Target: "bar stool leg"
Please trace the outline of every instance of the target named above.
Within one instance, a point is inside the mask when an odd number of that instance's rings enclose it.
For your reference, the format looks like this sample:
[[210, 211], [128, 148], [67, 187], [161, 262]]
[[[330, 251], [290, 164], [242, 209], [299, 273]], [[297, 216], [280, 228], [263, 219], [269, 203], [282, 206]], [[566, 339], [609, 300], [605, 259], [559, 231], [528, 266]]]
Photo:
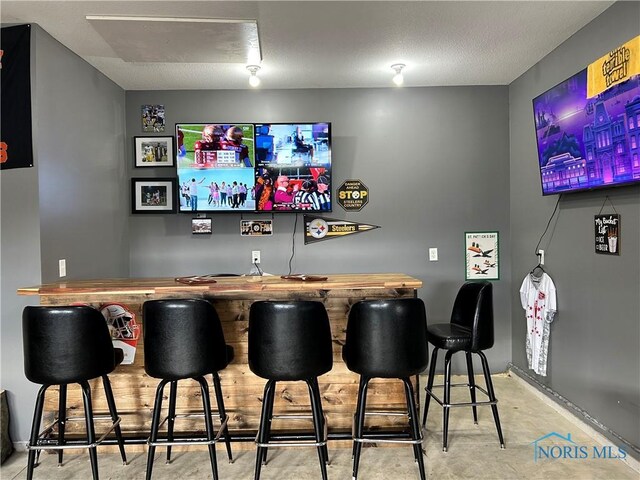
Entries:
[[[317, 380], [312, 379], [306, 381], [310, 396], [311, 408], [314, 426], [315, 436], [316, 442], [321, 442], [323, 438], [323, 428], [322, 409], [319, 396], [316, 395], [316, 391], [311, 384], [315, 381], [317, 385]], [[317, 448], [321, 469], [322, 479], [327, 480], [327, 473], [325, 451], [322, 445], [317, 447]]]
[[[276, 382], [273, 380], [268, 380], [264, 388], [262, 410], [260, 424], [257, 439], [258, 443], [266, 443], [267, 439], [270, 420], [270, 416], [269, 399], [273, 394]], [[254, 479], [259, 480], [263, 459], [264, 452], [265, 447], [257, 446], [256, 461]]]
[[[29, 444], [29, 447], [33, 447], [37, 446], [38, 442], [39, 431], [41, 423], [45, 394], [46, 391], [50, 385], [43, 385], [39, 390], [36, 401]], [[31, 448], [28, 453], [27, 480], [32, 480], [33, 476], [33, 470], [36, 465], [36, 450]]]
[[[413, 440], [418, 440], [421, 435], [413, 387], [409, 378], [403, 378], [402, 380], [404, 384], [407, 403], [407, 407]], [[413, 444], [415, 458], [418, 465], [421, 480], [426, 480], [424, 462], [421, 445], [419, 444]]]
[[[268, 412], [265, 434], [265, 443], [269, 443], [270, 437], [272, 424], [275, 396], [277, 381], [274, 381], [273, 388], [270, 389], [269, 394], [266, 399], [267, 402]], [[262, 465], [267, 465], [268, 447], [263, 447], [262, 454]]]
[[[58, 421], [58, 445], [62, 447], [65, 443], [64, 440], [65, 434], [66, 418], [67, 420], [66, 411], [67, 385], [62, 383], [59, 387], [59, 398]], [[58, 466], [62, 466], [63, 460], [63, 454], [64, 450], [60, 449], [58, 452]]]
[[[430, 392], [433, 388], [435, 378], [435, 374], [436, 364], [438, 352], [439, 348], [434, 348], [432, 353], [427, 386], [426, 387], [425, 391]], [[430, 403], [431, 395], [427, 393], [425, 400], [424, 412], [423, 415], [422, 426], [425, 427], [427, 420], [428, 411]]]
[[[117, 421], [119, 418], [111, 386], [110, 381], [107, 375], [103, 375], [102, 378], [106, 398], [110, 412], [111, 417], [113, 422]], [[118, 443], [119, 449], [123, 463], [125, 466], [127, 463], [126, 455], [124, 447], [124, 441], [123, 439], [120, 425], [118, 424], [115, 428], [115, 432]]]
[[[169, 401], [167, 423], [167, 441], [172, 442], [174, 438], [173, 433], [174, 435], [175, 414], [177, 397], [177, 392], [178, 380], [170, 381], [170, 388]], [[168, 444], [166, 452], [166, 464], [169, 464], [171, 461], [171, 456], [172, 446]]]
[[[317, 410], [318, 419], [319, 417], [321, 424], [321, 431], [324, 435], [324, 425], [325, 419], [323, 413], [321, 398], [322, 399], [318, 383], [317, 378], [311, 379], [311, 387], [317, 400], [315, 407]], [[322, 447], [323, 450], [324, 460], [327, 465], [331, 464], [330, 463], [328, 453], [327, 444]]]
[[[96, 439], [94, 426], [90, 387], [88, 381], [83, 381], [79, 383], [82, 389], [85, 414], [85, 418], [87, 434], [87, 441], [89, 445], [94, 444]], [[98, 467], [96, 445], [88, 447], [92, 471], [93, 480], [99, 480], [98, 471]]]
[[[154, 404], [150, 437], [150, 443], [157, 441], [163, 397], [164, 388], [168, 380], [161, 380], [156, 390], [156, 394]], [[152, 473], [154, 456], [156, 447], [150, 444], [148, 446], [148, 454], [146, 472], [146, 480], [150, 480]]]
[[[359, 409], [360, 403], [358, 400], [356, 403], [356, 408], [353, 419], [353, 427], [355, 433], [355, 427], [357, 420], [359, 417]], [[352, 450], [352, 461], [354, 460], [356, 452], [356, 448], [358, 443], [354, 441], [353, 443]]]
[[[225, 420], [227, 416], [224, 404], [224, 400], [222, 392], [220, 378], [218, 374], [214, 372], [213, 377], [214, 388], [219, 415], [221, 423]], [[233, 459], [231, 447], [231, 438], [227, 424], [225, 427], [223, 432], [225, 439], [226, 448], [228, 456], [229, 463], [233, 463]]]
[[[356, 418], [355, 431], [355, 437], [361, 439], [363, 438], [366, 406], [366, 399], [368, 384], [370, 379], [361, 377], [358, 395], [358, 404], [357, 408], [358, 414]], [[354, 441], [354, 455], [353, 472], [352, 476], [353, 480], [357, 479], [360, 456], [362, 448], [362, 443]]]
[[478, 422], [476, 402], [476, 397], [475, 382], [472, 355], [470, 351], [465, 351], [469, 385], [471, 402], [472, 404], [472, 411], [474, 424], [477, 424]]
[[[203, 405], [205, 423], [207, 434], [207, 438], [209, 441], [214, 440], [215, 436], [213, 427], [213, 423], [211, 413], [211, 407], [208, 383], [203, 376], [194, 378], [200, 383]], [[218, 480], [217, 459], [216, 457], [215, 444], [211, 442], [208, 446], [212, 470], [213, 479]]]
[[451, 376], [451, 359], [453, 352], [449, 350], [445, 355], [444, 391], [443, 412], [443, 451], [446, 452], [448, 447], [448, 428], [450, 404]]
[[[490, 401], [495, 402], [496, 400], [490, 373], [488, 362], [483, 352], [479, 351], [477, 353], [481, 358], [487, 391]], [[502, 432], [499, 418], [497, 405], [494, 402], [491, 406], [496, 427], [501, 447], [503, 450], [505, 446]]]

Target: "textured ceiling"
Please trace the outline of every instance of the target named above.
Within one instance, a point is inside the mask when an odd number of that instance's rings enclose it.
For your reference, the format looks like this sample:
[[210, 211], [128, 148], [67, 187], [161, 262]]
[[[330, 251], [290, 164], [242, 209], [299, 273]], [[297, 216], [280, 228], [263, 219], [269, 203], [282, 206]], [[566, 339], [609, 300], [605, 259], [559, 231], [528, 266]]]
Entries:
[[[249, 46], [234, 39], [221, 46], [232, 34], [208, 30], [210, 22], [192, 22], [147, 30], [147, 35], [132, 35], [128, 43], [118, 38], [118, 30], [85, 18], [102, 15], [242, 20], [256, 20], [259, 37], [262, 88], [288, 89], [295, 88], [390, 87], [393, 73], [389, 66], [395, 63], [405, 63], [405, 86], [457, 85], [502, 85], [510, 83], [611, 5], [613, 1], [440, 1], [376, 1], [75, 1], [1, 1], [0, 20], [4, 23], [35, 23], [126, 90], [191, 89], [248, 89], [246, 65], [239, 60]], [[156, 54], [164, 46], [168, 49], [190, 48], [189, 54], [168, 57], [166, 62]], [[195, 61], [194, 55], [206, 56], [209, 49], [211, 54], [201, 61]], [[604, 52], [594, 46], [594, 59]]]

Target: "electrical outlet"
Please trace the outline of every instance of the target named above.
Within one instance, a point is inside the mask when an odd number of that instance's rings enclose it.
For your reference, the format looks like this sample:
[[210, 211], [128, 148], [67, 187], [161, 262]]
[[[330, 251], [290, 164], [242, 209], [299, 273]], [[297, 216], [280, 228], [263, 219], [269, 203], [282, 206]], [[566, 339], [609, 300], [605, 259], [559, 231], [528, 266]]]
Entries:
[[254, 250], [256, 251], [252, 251], [252, 264], [260, 264], [261, 260], [261, 252], [258, 250]]
[[438, 261], [438, 249], [436, 248], [429, 248], [429, 261]]
[[66, 259], [60, 259], [59, 262], [59, 277], [65, 277], [66, 275]]
[[540, 265], [544, 265], [544, 257], [545, 253], [544, 250], [539, 250], [538, 253], [540, 261], [539, 259], [539, 261]]

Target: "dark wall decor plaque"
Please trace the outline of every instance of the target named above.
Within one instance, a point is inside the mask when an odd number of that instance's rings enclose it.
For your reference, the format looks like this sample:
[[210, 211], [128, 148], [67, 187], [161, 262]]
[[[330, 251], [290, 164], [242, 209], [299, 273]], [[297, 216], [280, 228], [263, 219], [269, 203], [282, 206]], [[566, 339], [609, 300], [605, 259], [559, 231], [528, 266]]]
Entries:
[[369, 201], [369, 189], [361, 180], [355, 179], [350, 180], [346, 180], [338, 189], [336, 193], [337, 201], [344, 210], [349, 211], [360, 211]]
[[595, 253], [600, 254], [615, 255], [619, 255], [620, 249], [620, 239], [621, 233], [620, 214], [599, 214], [594, 216], [595, 238]]

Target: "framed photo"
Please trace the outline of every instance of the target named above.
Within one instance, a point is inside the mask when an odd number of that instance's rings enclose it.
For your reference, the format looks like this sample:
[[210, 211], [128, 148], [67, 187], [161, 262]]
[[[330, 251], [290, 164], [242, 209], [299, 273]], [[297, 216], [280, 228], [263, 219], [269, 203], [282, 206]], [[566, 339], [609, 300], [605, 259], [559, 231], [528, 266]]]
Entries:
[[144, 137], [136, 136], [134, 139], [134, 149], [135, 167], [171, 167], [175, 166], [175, 159], [173, 145], [173, 137], [169, 136], [163, 137]]
[[192, 218], [192, 234], [212, 234], [212, 218]]
[[132, 192], [132, 214], [151, 213], [176, 213], [176, 198], [177, 182], [175, 178], [132, 178], [131, 192]]
[[165, 132], [165, 109], [164, 105], [142, 105], [141, 109], [142, 125], [142, 131], [147, 132]]
[[499, 233], [495, 231], [487, 232], [465, 232], [465, 280], [495, 280], [499, 279]]

